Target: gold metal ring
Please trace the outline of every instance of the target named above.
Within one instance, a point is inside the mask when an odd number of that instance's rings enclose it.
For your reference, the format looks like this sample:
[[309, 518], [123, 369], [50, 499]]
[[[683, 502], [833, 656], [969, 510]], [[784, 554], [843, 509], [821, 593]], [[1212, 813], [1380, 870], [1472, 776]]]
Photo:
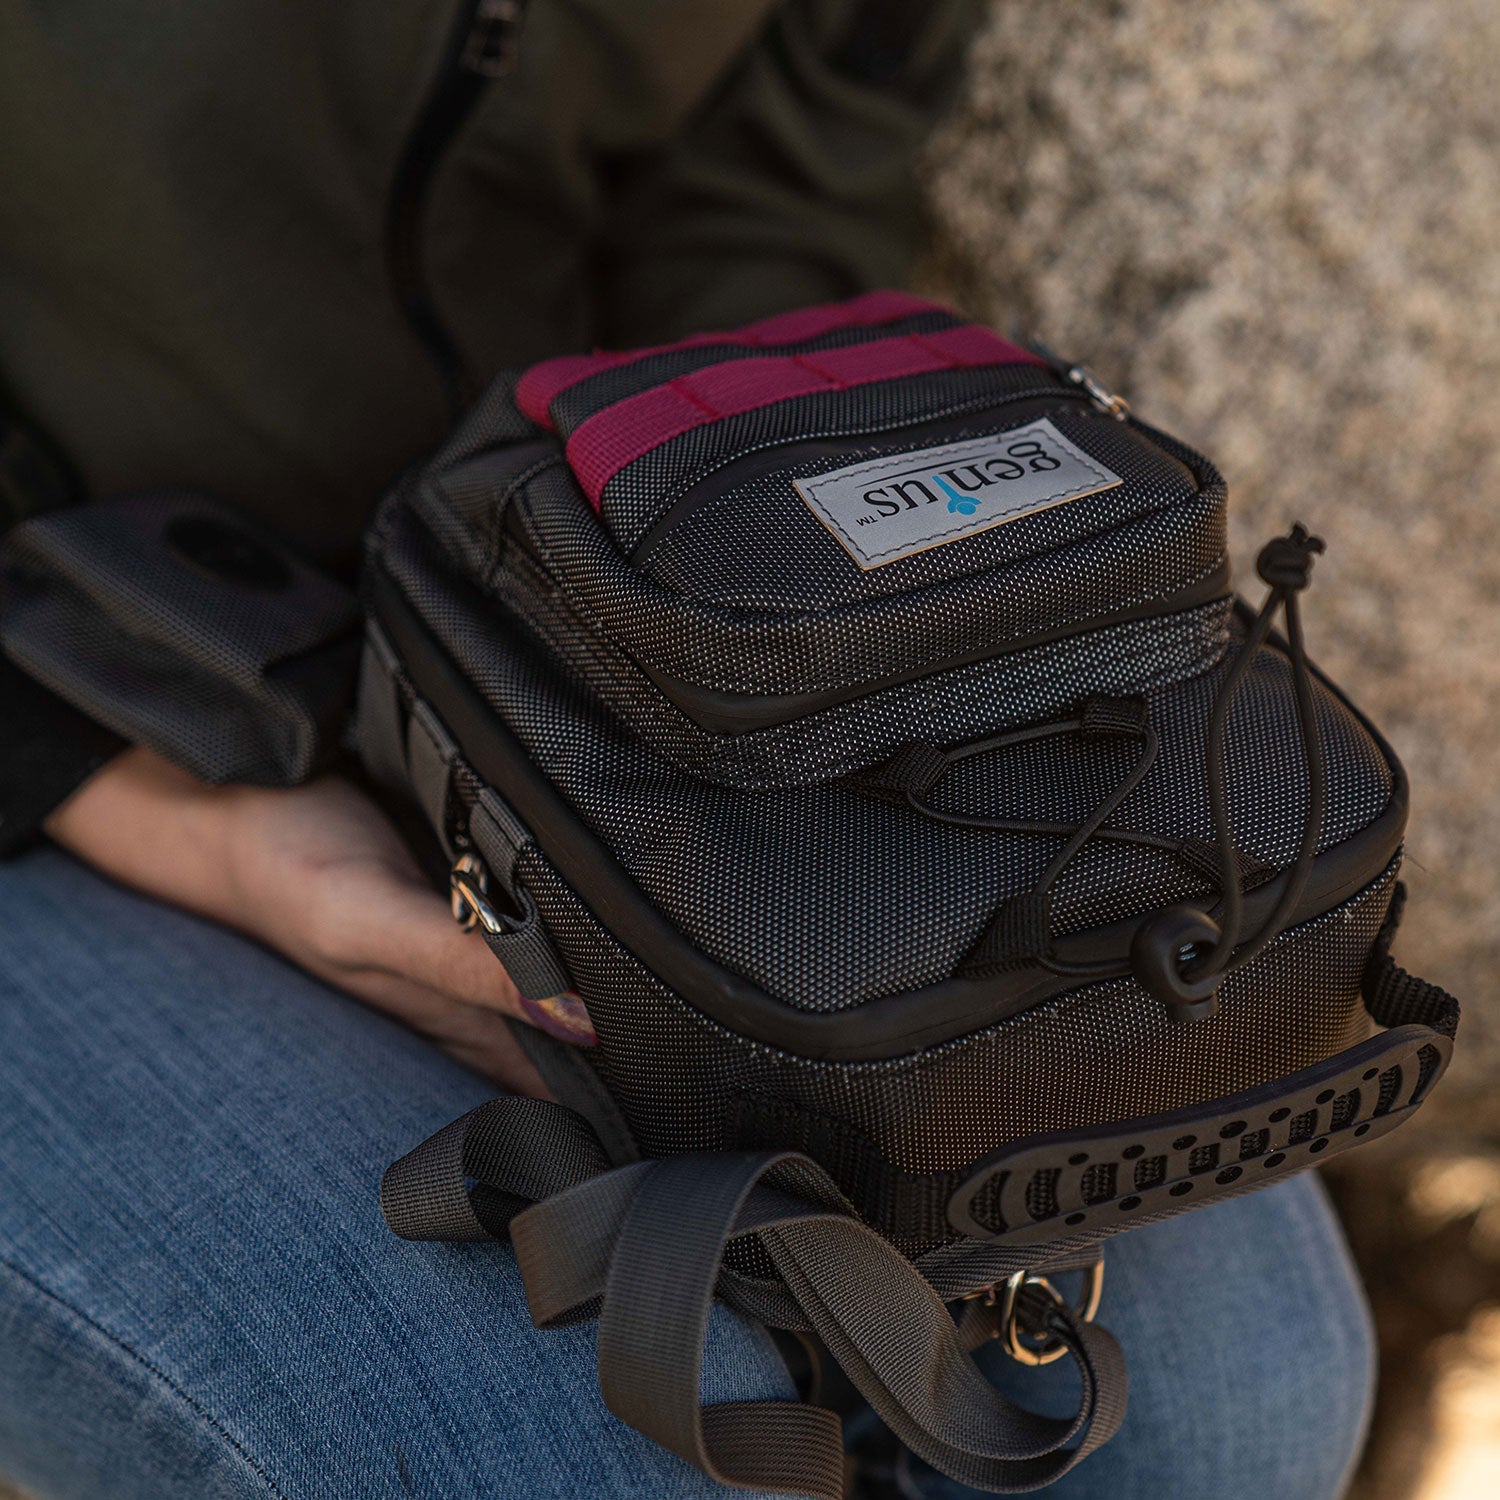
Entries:
[[[1050, 1364], [1068, 1352], [1066, 1345], [1053, 1337], [1044, 1335], [1039, 1339], [1021, 1333], [1017, 1325], [1018, 1299], [1023, 1288], [1028, 1284], [1042, 1290], [1060, 1309], [1068, 1306], [1066, 1300], [1047, 1278], [1023, 1270], [1015, 1273], [1006, 1281], [1000, 1301], [997, 1335], [1009, 1356], [1025, 1366], [1040, 1366]], [[1092, 1322], [1102, 1299], [1104, 1267], [1101, 1259], [1088, 1268], [1083, 1300], [1075, 1311], [1083, 1322]]]
[[450, 872], [450, 903], [453, 916], [463, 930], [468, 931], [480, 924], [488, 934], [497, 935], [505, 930], [500, 918], [487, 898], [488, 871], [481, 858], [473, 852], [466, 852], [456, 860]]

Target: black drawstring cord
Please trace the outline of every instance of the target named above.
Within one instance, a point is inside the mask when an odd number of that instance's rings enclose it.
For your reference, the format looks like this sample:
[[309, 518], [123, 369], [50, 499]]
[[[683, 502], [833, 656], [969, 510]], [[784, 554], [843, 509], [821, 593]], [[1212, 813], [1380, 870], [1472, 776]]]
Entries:
[[[1318, 851], [1327, 800], [1326, 761], [1302, 630], [1299, 595], [1309, 585], [1312, 563], [1325, 544], [1298, 523], [1287, 536], [1268, 541], [1257, 558], [1257, 571], [1270, 589], [1214, 698], [1206, 739], [1206, 779], [1213, 834], [1221, 907], [1218, 918], [1186, 902], [1170, 905], [1145, 918], [1136, 931], [1129, 960], [1066, 961], [1056, 957], [1048, 934], [1048, 894], [1068, 864], [1091, 838], [1145, 847], [1181, 856], [1196, 841], [1102, 826], [1143, 780], [1159, 754], [1159, 735], [1146, 719], [1143, 700], [1089, 700], [1081, 717], [1008, 731], [947, 752], [916, 742], [863, 782], [869, 790], [900, 795], [911, 808], [931, 820], [961, 827], [1065, 839], [1030, 891], [1007, 904], [1026, 907], [1025, 938], [1030, 960], [1059, 975], [1091, 979], [1131, 976], [1165, 1005], [1171, 1021], [1186, 1022], [1214, 1015], [1223, 979], [1258, 956], [1287, 926], [1304, 893]], [[1243, 876], [1230, 816], [1225, 759], [1228, 721], [1240, 686], [1269, 636], [1277, 609], [1284, 612], [1300, 739], [1307, 771], [1308, 801], [1298, 851], [1276, 905], [1253, 936], [1246, 938]], [[925, 794], [953, 763], [992, 751], [1072, 731], [1132, 733], [1142, 741], [1141, 753], [1128, 775], [1081, 824], [947, 812], [931, 804]], [[976, 948], [993, 947], [993, 934], [986, 931]], [[1139, 704], [1123, 718], [1120, 701]], [[1003, 904], [991, 927], [999, 926], [1008, 906]], [[980, 965], [994, 962], [994, 954], [984, 952]]]
[[1101, 832], [1103, 823], [1118, 808], [1143, 780], [1158, 755], [1160, 746], [1159, 735], [1153, 726], [1143, 722], [1141, 731], [1142, 747], [1136, 762], [1128, 774], [1119, 784], [1076, 829], [1071, 837], [1056, 854], [1041, 875], [1033, 889], [1038, 896], [1045, 896], [1068, 864], [1089, 839]]
[[[934, 821], [965, 828], [1054, 837], [1065, 840], [1024, 899], [1045, 921], [1046, 902], [1053, 885], [1084, 845], [1095, 838], [1182, 854], [1182, 841], [1128, 829], [1108, 829], [1102, 825], [1142, 782], [1157, 758], [1161, 746], [1157, 730], [1149, 723], [1143, 699], [1117, 700], [1090, 698], [1079, 717], [1004, 732], [943, 753], [922, 747], [907, 752], [892, 768], [897, 779], [915, 775], [921, 786], [904, 785], [903, 793], [908, 806]], [[997, 817], [945, 811], [928, 802], [923, 794], [954, 763], [1014, 745], [1074, 732], [1089, 734], [1125, 734], [1140, 740], [1140, 753], [1126, 776], [1081, 823], [1073, 825], [1056, 821]], [[1118, 961], [1065, 963], [1046, 951], [1035, 953], [1035, 960], [1053, 972], [1085, 979], [1122, 973]]]
[[[922, 801], [914, 794], [907, 793], [908, 803], [933, 821], [961, 827], [1048, 837], [1072, 838], [1077, 833], [1077, 825], [1060, 821], [995, 818], [947, 813]], [[1149, 848], [1173, 855], [1181, 854], [1183, 840], [1128, 829], [1094, 828], [1087, 837], [1113, 842]]]
[[[1076, 831], [1043, 872], [1032, 891], [1033, 898], [1044, 900], [1062, 871], [1089, 839], [1124, 832], [1119, 830], [1105, 830], [1102, 825], [1140, 783], [1155, 760], [1159, 749], [1159, 735], [1148, 723], [1143, 730], [1143, 751], [1131, 773]], [[1070, 977], [1098, 977], [1118, 970], [1118, 964], [1112, 961], [1062, 961], [1048, 950], [1038, 956], [1038, 961], [1051, 972]], [[1128, 835], [1128, 842], [1145, 843], [1150, 836]], [[1162, 839], [1175, 853], [1180, 845]]]
[[[1089, 838], [1096, 837], [1176, 852], [1181, 842], [1157, 835], [1101, 828], [1103, 823], [1145, 777], [1159, 752], [1159, 737], [1153, 726], [1143, 722], [1139, 730], [1143, 748], [1134, 767], [1123, 781], [1081, 825], [1053, 821], [997, 817], [945, 811], [931, 804], [910, 786], [904, 790], [905, 799], [912, 808], [933, 821], [967, 828], [1066, 838], [1067, 842], [1045, 869], [1034, 890], [1043, 895], [1060, 875], [1061, 871]], [[1082, 729], [1082, 719], [1072, 719], [1018, 729], [977, 741], [943, 757], [943, 767], [998, 749]]]
[[[1222, 909], [1218, 920], [1184, 903], [1165, 908], [1141, 924], [1132, 946], [1132, 969], [1138, 981], [1165, 1004], [1172, 1020], [1187, 1022], [1215, 1013], [1220, 985], [1229, 974], [1253, 960], [1285, 928], [1305, 889], [1320, 840], [1327, 796], [1326, 757], [1316, 714], [1300, 616], [1299, 595], [1309, 584], [1313, 559], [1325, 545], [1298, 523], [1288, 536], [1272, 539], [1259, 554], [1256, 571], [1271, 588], [1212, 706], [1206, 749], [1208, 797], [1218, 855]], [[1244, 940], [1244, 896], [1229, 812], [1225, 765], [1227, 722], [1239, 686], [1266, 640], [1277, 608], [1284, 610], [1300, 737], [1308, 775], [1308, 804], [1298, 851], [1277, 904], [1253, 937]]]

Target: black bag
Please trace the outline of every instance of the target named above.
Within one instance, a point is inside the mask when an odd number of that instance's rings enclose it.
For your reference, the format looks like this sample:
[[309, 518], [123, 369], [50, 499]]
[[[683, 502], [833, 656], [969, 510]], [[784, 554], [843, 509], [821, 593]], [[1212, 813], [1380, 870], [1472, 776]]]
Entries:
[[[1100, 1244], [1110, 1233], [1270, 1183], [1389, 1130], [1414, 1111], [1448, 1062], [1458, 1006], [1391, 961], [1407, 783], [1381, 736], [1306, 659], [1297, 604], [1320, 542], [1298, 527], [1260, 554], [1266, 601], [1256, 613], [1230, 593], [1222, 480], [1201, 456], [1140, 422], [1090, 378], [905, 294], [880, 293], [653, 350], [553, 360], [495, 384], [445, 449], [388, 497], [371, 537], [358, 742], [372, 776], [415, 799], [454, 861], [455, 914], [478, 925], [525, 995], [581, 994], [601, 1040], [587, 1053], [522, 1038], [564, 1106], [500, 1099], [453, 1124], [391, 1168], [382, 1192], [388, 1222], [408, 1238], [513, 1238], [538, 1325], [599, 1316], [601, 1384], [612, 1411], [725, 1482], [834, 1498], [843, 1488], [837, 1419], [808, 1404], [699, 1405], [700, 1341], [713, 1294], [777, 1328], [814, 1333], [901, 1440], [953, 1478], [999, 1493], [1047, 1484], [1113, 1433], [1125, 1409], [1120, 1350], [1048, 1277], [1083, 1268], [1097, 1302]], [[1071, 1354], [1085, 1377], [1076, 1421], [1021, 1412], [984, 1382], [967, 1351], [993, 1333], [1030, 1363]]]

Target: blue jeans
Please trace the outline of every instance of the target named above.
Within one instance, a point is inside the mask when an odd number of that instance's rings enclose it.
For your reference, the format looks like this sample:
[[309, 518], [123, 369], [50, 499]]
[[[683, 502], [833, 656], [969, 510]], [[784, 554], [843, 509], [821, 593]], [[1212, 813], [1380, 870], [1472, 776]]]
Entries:
[[[383, 1228], [375, 1193], [385, 1164], [493, 1089], [399, 1026], [325, 988], [250, 942], [122, 891], [48, 849], [0, 868], [0, 1470], [39, 1496], [118, 1500], [363, 1497], [698, 1497], [729, 1494], [612, 1418], [596, 1393], [592, 1326], [535, 1332], [509, 1248], [402, 1243]], [[1367, 1313], [1338, 1231], [1314, 1180], [1304, 1180], [1122, 1237], [1109, 1250], [1104, 1312], [1132, 1360], [1131, 1409], [1120, 1436], [1051, 1491], [1069, 1497], [1324, 1500], [1339, 1494], [1366, 1424], [1373, 1362]], [[765, 1331], [720, 1308], [711, 1320], [703, 1392], [712, 1401], [793, 1397], [790, 1379]], [[1071, 1400], [1059, 1367], [1034, 1373], [995, 1359], [997, 1379], [1032, 1403]], [[956, 1496], [959, 1488], [911, 1463], [901, 1481], [911, 1495]]]

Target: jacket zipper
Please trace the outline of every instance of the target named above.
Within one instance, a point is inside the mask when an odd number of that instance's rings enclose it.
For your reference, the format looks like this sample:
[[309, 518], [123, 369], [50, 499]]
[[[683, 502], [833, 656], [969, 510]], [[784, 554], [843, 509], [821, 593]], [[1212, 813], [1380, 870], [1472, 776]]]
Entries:
[[385, 257], [392, 292], [406, 322], [424, 348], [440, 380], [450, 419], [460, 417], [475, 395], [475, 381], [452, 334], [436, 308], [428, 282], [424, 246], [427, 200], [436, 172], [446, 152], [491, 81], [506, 76], [514, 66], [526, 0], [465, 0], [437, 73], [408, 136], [392, 181], [386, 213]]

